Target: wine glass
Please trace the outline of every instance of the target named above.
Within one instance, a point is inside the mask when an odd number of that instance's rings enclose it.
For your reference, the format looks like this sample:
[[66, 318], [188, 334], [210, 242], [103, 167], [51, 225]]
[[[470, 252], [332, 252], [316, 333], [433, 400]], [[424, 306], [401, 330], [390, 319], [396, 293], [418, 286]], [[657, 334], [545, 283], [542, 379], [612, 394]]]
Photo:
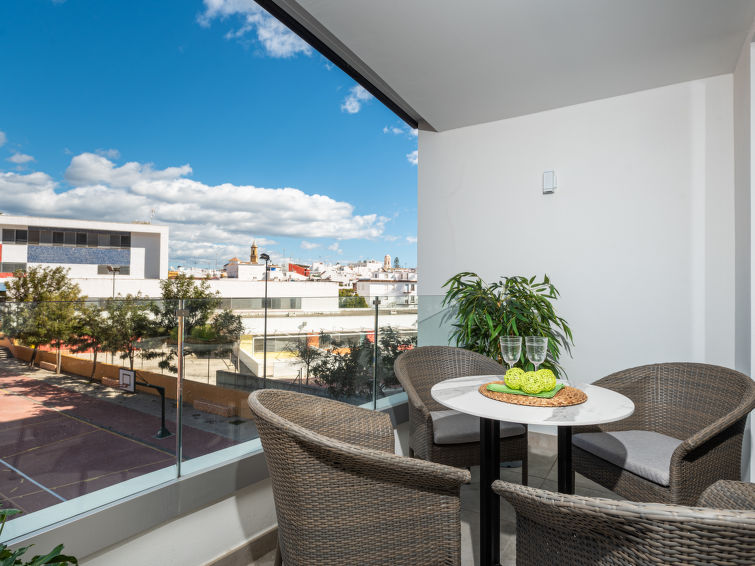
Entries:
[[502, 357], [509, 367], [510, 370], [516, 362], [520, 359], [522, 348], [522, 338], [519, 336], [503, 336], [499, 338]]
[[525, 337], [527, 358], [533, 363], [535, 370], [533, 371], [537, 371], [540, 364], [544, 362], [546, 358], [548, 349], [548, 337], [530, 336]]

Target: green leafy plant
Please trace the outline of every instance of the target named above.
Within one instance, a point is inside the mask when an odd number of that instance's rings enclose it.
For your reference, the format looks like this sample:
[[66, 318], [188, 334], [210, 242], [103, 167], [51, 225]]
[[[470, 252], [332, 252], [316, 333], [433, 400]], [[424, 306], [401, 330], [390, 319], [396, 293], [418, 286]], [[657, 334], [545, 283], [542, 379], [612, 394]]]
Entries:
[[[475, 351], [501, 361], [499, 338], [503, 336], [539, 336], [548, 337], [548, 355], [541, 367], [550, 369], [557, 375], [565, 373], [559, 362], [562, 351], [572, 354], [573, 336], [566, 320], [556, 314], [552, 303], [560, 295], [546, 274], [539, 283], [534, 276], [528, 279], [522, 276], [505, 277], [489, 285], [473, 272], [462, 272], [449, 279], [442, 287], [447, 288], [443, 304], [454, 308], [454, 329], [451, 337], [459, 347]], [[532, 365], [526, 358], [524, 344], [519, 364], [524, 369], [533, 369]]]
[[[28, 550], [30, 546], [19, 548], [15, 550], [10, 549], [6, 544], [0, 542], [0, 566], [41, 566], [45, 565], [52, 566], [79, 565], [77, 559], [71, 556], [67, 556], [62, 554], [63, 545], [61, 544], [45, 555], [37, 555], [26, 561], [22, 561], [22, 557]], [[0, 509], [0, 535], [9, 517], [19, 514], [21, 512], [16, 509]]]

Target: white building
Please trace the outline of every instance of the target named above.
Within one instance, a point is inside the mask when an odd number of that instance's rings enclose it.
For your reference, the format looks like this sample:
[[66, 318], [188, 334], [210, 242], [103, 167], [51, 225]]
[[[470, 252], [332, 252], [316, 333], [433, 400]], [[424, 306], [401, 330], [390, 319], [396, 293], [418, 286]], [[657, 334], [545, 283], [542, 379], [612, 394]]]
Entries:
[[356, 293], [366, 299], [369, 305], [376, 298], [380, 298], [382, 305], [410, 305], [417, 304], [417, 275], [415, 270], [407, 269], [395, 269], [390, 271], [384, 270], [375, 272], [368, 278], [361, 279], [356, 282]]
[[[63, 267], [69, 270], [69, 276], [81, 287], [82, 293], [90, 297], [107, 297], [113, 295], [113, 282], [127, 281], [138, 287], [143, 286], [145, 281], [157, 287], [159, 279], [167, 278], [169, 227], [138, 223], [123, 223], [23, 216], [0, 215], [0, 228], [2, 236], [0, 247], [0, 278], [10, 278], [15, 270], [26, 270], [33, 266]], [[114, 268], [115, 274], [107, 267]]]

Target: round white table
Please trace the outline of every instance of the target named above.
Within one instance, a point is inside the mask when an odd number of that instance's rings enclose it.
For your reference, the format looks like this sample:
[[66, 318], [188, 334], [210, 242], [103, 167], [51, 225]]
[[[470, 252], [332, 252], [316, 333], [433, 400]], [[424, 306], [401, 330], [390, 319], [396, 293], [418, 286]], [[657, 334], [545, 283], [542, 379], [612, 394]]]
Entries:
[[480, 540], [481, 564], [485, 566], [498, 564], [500, 543], [500, 509], [497, 496], [493, 493], [491, 485], [500, 475], [500, 431], [498, 421], [506, 421], [525, 424], [552, 425], [558, 427], [558, 491], [564, 493], [574, 493], [574, 473], [572, 465], [572, 427], [599, 424], [621, 420], [634, 413], [634, 404], [629, 398], [611, 390], [592, 385], [579, 386], [587, 395], [587, 402], [567, 407], [534, 407], [511, 404], [494, 400], [480, 394], [477, 388], [487, 382], [504, 380], [502, 375], [486, 375], [454, 378], [440, 382], [432, 387], [431, 394], [434, 400], [450, 409], [480, 417], [480, 482]]

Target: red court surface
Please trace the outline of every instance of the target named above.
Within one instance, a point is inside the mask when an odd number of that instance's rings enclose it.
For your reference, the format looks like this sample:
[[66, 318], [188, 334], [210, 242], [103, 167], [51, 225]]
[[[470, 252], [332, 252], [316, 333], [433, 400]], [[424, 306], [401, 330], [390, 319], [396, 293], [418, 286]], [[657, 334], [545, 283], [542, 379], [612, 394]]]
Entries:
[[[0, 505], [19, 509], [27, 513], [175, 464], [175, 435], [162, 439], [155, 438], [161, 418], [60, 387], [27, 376], [15, 375], [2, 371], [0, 375]], [[234, 445], [233, 440], [211, 433], [184, 425], [183, 438], [183, 459], [188, 459]], [[168, 421], [168, 428], [175, 433], [175, 423]]]

